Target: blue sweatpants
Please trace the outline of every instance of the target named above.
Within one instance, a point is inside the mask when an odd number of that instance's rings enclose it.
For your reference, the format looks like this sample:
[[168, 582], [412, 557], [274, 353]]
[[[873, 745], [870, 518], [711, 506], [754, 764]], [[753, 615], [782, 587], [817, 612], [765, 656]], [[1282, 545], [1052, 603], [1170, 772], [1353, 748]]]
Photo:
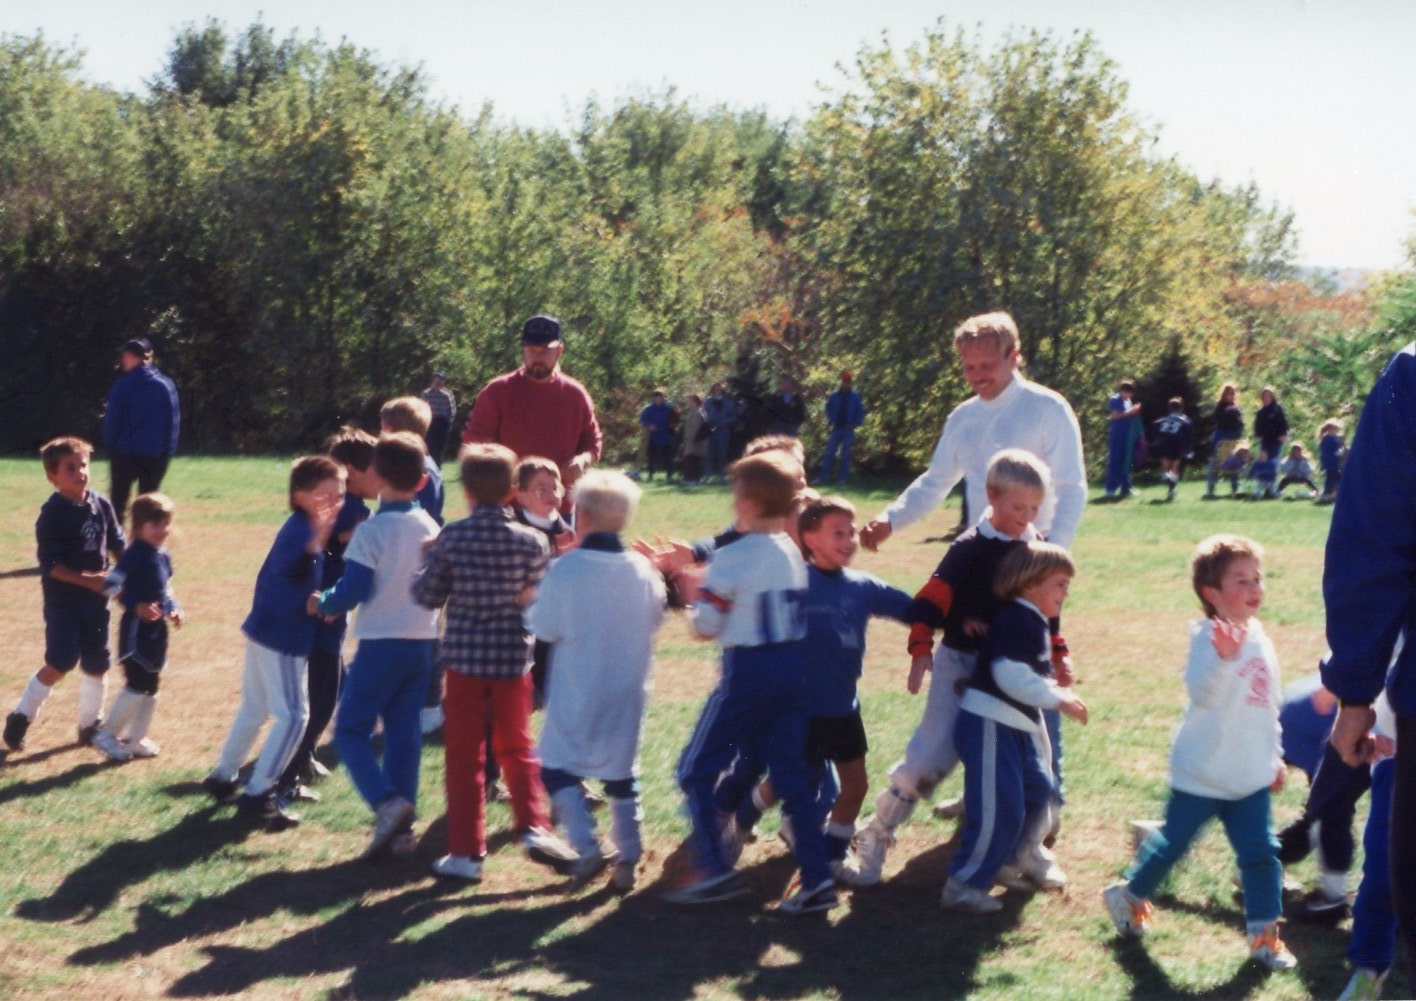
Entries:
[[1351, 935], [1347, 955], [1353, 966], [1383, 972], [1394, 963], [1397, 923], [1393, 902], [1389, 849], [1389, 838], [1395, 767], [1394, 759], [1388, 757], [1372, 767], [1369, 812], [1363, 840], [1364, 856], [1362, 879], [1354, 903]]
[[806, 758], [807, 733], [804, 706], [804, 674], [800, 643], [788, 643], [754, 647], [730, 647], [723, 650], [722, 678], [708, 699], [690, 741], [680, 757], [677, 778], [686, 798], [692, 824], [690, 851], [698, 870], [705, 876], [721, 875], [730, 869], [721, 849], [715, 790], [720, 777], [741, 750], [760, 754], [796, 836], [796, 857], [804, 886], [813, 887], [831, 878], [824, 834], [824, 814], [818, 800], [813, 771]]
[[954, 736], [956, 749], [964, 768], [964, 802], [966, 819], [961, 842], [948, 874], [984, 891], [991, 887], [1000, 867], [1013, 861], [1022, 835], [1046, 816], [1054, 788], [1049, 766], [1040, 759], [1034, 735], [961, 708], [955, 724]]
[[1266, 787], [1238, 800], [1226, 800], [1195, 795], [1172, 789], [1162, 830], [1147, 840], [1142, 849], [1139, 863], [1131, 875], [1128, 890], [1137, 899], [1149, 899], [1172, 867], [1182, 858], [1197, 835], [1212, 818], [1219, 817], [1235, 853], [1241, 876], [1246, 922], [1250, 929], [1269, 924], [1281, 915], [1282, 870], [1278, 857], [1279, 846], [1271, 827], [1270, 790]]
[[[416, 805], [421, 753], [420, 717], [432, 664], [433, 640], [377, 639], [361, 640], [347, 674], [337, 710], [334, 735], [334, 745], [359, 794], [373, 808], [394, 794]], [[375, 723], [383, 718], [383, 759], [381, 764], [375, 756], [372, 743]]]

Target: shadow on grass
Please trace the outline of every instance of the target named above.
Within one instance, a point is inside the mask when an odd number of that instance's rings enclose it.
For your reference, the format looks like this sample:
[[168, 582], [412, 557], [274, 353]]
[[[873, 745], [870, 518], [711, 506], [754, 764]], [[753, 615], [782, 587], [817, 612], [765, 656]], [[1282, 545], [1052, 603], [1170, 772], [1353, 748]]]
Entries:
[[[1163, 999], [1190, 999], [1194, 1001], [1221, 1001], [1249, 996], [1269, 976], [1286, 976], [1291, 974], [1271, 974], [1256, 963], [1244, 962], [1227, 981], [1198, 990], [1176, 985], [1165, 972], [1150, 956], [1141, 940], [1118, 937], [1108, 944], [1116, 963], [1128, 976], [1131, 982], [1130, 997], [1143, 1001], [1159, 1001]], [[1244, 954], [1236, 950], [1236, 960]]]
[[[0, 806], [21, 799], [43, 796], [53, 791], [70, 787], [79, 783], [111, 765], [106, 761], [92, 761], [74, 767], [64, 772], [33, 781], [19, 781], [0, 789]], [[22, 760], [32, 762], [70, 748], [62, 748], [55, 751], [46, 751]], [[15, 761], [8, 764], [19, 765], [21, 761]]]

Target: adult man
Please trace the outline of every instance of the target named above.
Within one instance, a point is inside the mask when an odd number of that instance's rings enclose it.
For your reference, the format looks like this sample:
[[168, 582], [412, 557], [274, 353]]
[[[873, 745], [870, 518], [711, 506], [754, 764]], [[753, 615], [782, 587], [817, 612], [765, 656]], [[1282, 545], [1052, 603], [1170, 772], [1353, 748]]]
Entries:
[[1397, 739], [1389, 849], [1392, 896], [1410, 970], [1416, 961], [1416, 637], [1410, 634], [1416, 618], [1416, 432], [1416, 344], [1408, 344], [1387, 364], [1367, 400], [1349, 452], [1327, 542], [1323, 586], [1330, 654], [1321, 667], [1322, 682], [1341, 702], [1329, 742], [1351, 767], [1373, 758], [1373, 702], [1385, 686], [1396, 720]]
[[796, 437], [805, 417], [804, 405], [795, 380], [789, 376], [783, 376], [779, 382], [779, 392], [767, 400], [766, 407], [770, 423], [770, 431], [774, 434], [783, 434]]
[[433, 373], [430, 385], [421, 395], [421, 399], [428, 403], [432, 417], [425, 438], [428, 454], [440, 466], [445, 458], [446, 445], [456, 407], [455, 399], [450, 391], [445, 388], [445, 374], [439, 371]]
[[126, 340], [120, 351], [120, 363], [124, 373], [114, 384], [108, 396], [102, 438], [110, 457], [111, 501], [121, 524], [133, 483], [137, 482], [139, 494], [159, 489], [171, 457], [175, 453], [180, 429], [180, 407], [175, 385], [152, 362], [153, 346], [144, 338]]
[[818, 475], [818, 481], [824, 483], [830, 478], [832, 468], [839, 453], [838, 484], [844, 484], [849, 474], [855, 431], [864, 421], [866, 413], [862, 398], [853, 388], [853, 374], [848, 370], [841, 372], [839, 389], [830, 395], [825, 406], [826, 418], [831, 429]]
[[1053, 491], [1041, 507], [1034, 525], [1052, 542], [1070, 548], [1086, 503], [1086, 485], [1080, 431], [1073, 409], [1058, 393], [1026, 380], [1018, 371], [1018, 332], [1013, 318], [1003, 311], [971, 317], [955, 330], [954, 344], [965, 378], [976, 394], [950, 413], [927, 470], [861, 532], [861, 543], [873, 551], [897, 529], [909, 525], [936, 507], [961, 478], [965, 478], [968, 509], [977, 518], [988, 508], [985, 489], [987, 461], [1000, 449], [1013, 447], [1030, 451], [1047, 465], [1052, 475]]
[[521, 334], [523, 366], [488, 383], [477, 396], [462, 436], [466, 443], [498, 443], [508, 447], [520, 458], [537, 454], [558, 463], [569, 506], [569, 488], [601, 455], [602, 437], [590, 395], [582, 384], [560, 372], [559, 362], [565, 350], [561, 323], [550, 315], [535, 315], [525, 322]]

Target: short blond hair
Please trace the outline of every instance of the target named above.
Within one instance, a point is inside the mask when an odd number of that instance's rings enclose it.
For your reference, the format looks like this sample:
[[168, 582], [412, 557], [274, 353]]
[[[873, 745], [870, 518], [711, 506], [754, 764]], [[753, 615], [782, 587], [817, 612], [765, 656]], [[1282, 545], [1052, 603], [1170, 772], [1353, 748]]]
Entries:
[[416, 396], [405, 396], [391, 399], [383, 405], [380, 411], [380, 421], [384, 430], [392, 432], [411, 432], [421, 437], [426, 436], [431, 420], [431, 409], [427, 402]]
[[781, 518], [789, 515], [795, 503], [804, 474], [801, 464], [787, 452], [779, 450], [769, 450], [740, 459], [728, 467], [728, 473], [734, 486], [741, 496], [760, 505], [762, 516], [766, 518]]
[[954, 333], [954, 347], [956, 351], [983, 343], [989, 343], [995, 346], [999, 353], [1006, 356], [1017, 351], [1019, 347], [1019, 333], [1015, 321], [1007, 312], [997, 311], [973, 316], [960, 323]]
[[597, 531], [622, 532], [631, 520], [642, 496], [642, 489], [622, 473], [592, 469], [579, 479], [572, 491], [576, 509], [577, 528], [584, 522], [586, 527]]
[[1224, 576], [1232, 563], [1239, 559], [1246, 558], [1262, 564], [1263, 548], [1256, 542], [1245, 537], [1229, 534], [1216, 534], [1205, 539], [1197, 545], [1191, 564], [1192, 586], [1207, 616], [1216, 616], [1217, 610], [1204, 596], [1202, 589], [1208, 587], [1218, 589], [1222, 587]]
[[988, 462], [985, 483], [987, 490], [1000, 493], [1013, 488], [1028, 488], [1045, 495], [1051, 483], [1050, 469], [1033, 454], [1022, 449], [1011, 448], [1000, 450]]
[[1032, 541], [1011, 547], [998, 567], [993, 584], [994, 593], [1001, 600], [1007, 601], [1018, 597], [1025, 591], [1055, 573], [1061, 572], [1070, 577], [1075, 577], [1075, 565], [1066, 549], [1056, 544]]

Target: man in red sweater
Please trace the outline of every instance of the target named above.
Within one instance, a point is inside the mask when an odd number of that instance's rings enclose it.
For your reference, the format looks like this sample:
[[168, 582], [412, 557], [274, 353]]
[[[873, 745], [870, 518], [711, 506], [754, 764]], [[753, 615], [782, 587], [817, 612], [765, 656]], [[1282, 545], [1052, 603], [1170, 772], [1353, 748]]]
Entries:
[[582, 384], [560, 372], [559, 361], [565, 350], [561, 322], [548, 315], [536, 315], [525, 322], [521, 334], [523, 367], [489, 381], [477, 396], [462, 437], [465, 443], [499, 443], [509, 448], [520, 458], [537, 454], [558, 463], [569, 504], [570, 487], [601, 455], [602, 437], [591, 397]]

